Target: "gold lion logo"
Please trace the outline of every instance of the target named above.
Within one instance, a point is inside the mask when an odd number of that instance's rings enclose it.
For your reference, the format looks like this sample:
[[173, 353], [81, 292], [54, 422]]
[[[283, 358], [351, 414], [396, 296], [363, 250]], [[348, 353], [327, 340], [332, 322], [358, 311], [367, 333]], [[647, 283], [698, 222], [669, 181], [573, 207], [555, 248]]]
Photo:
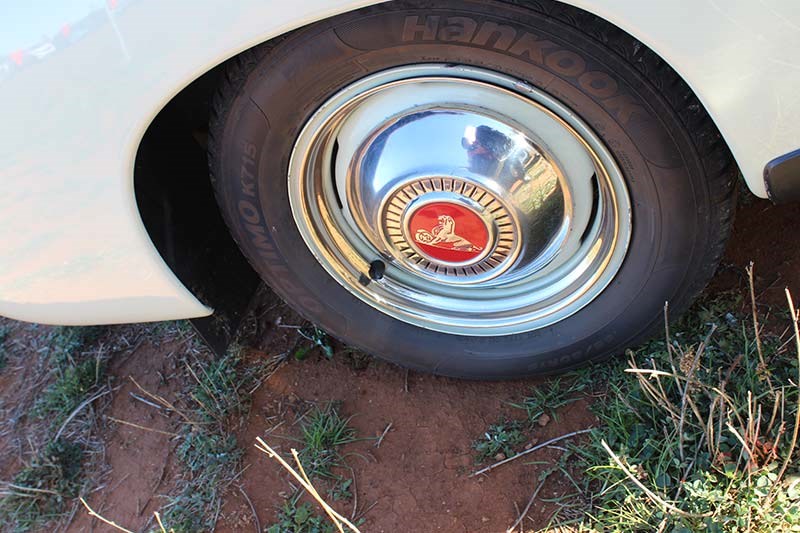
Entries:
[[455, 232], [456, 222], [450, 215], [439, 215], [437, 220], [438, 224], [430, 231], [423, 229], [416, 230], [415, 239], [419, 243], [440, 248], [469, 252], [478, 252], [484, 249], [474, 244], [467, 239], [459, 235]]

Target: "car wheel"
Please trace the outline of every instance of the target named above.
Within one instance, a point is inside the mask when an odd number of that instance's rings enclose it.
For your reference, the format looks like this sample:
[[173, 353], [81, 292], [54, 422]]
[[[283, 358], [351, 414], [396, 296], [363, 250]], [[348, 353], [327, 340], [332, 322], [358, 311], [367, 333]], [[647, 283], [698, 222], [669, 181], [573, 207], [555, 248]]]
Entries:
[[649, 333], [662, 322], [664, 302], [679, 311], [704, 287], [720, 258], [731, 224], [735, 167], [720, 134], [689, 89], [663, 61], [620, 30], [584, 12], [558, 4], [460, 0], [429, 2], [389, 2], [314, 24], [240, 55], [233, 61], [217, 97], [211, 130], [210, 167], [220, 207], [241, 249], [268, 284], [304, 316], [346, 342], [404, 366], [446, 375], [473, 378], [505, 378], [559, 371], [617, 352]]

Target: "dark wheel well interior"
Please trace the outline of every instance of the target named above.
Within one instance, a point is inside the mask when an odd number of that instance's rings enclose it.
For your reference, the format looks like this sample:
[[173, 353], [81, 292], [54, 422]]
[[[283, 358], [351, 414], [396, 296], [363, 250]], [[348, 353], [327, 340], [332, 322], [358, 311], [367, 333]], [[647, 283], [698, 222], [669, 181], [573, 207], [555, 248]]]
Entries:
[[134, 183], [137, 204], [147, 232], [164, 260], [185, 286], [197, 297], [215, 310], [213, 317], [192, 321], [198, 330], [214, 349], [221, 349], [229, 343], [241, 317], [258, 285], [258, 278], [238, 249], [220, 215], [209, 179], [206, 146], [210, 103], [225, 67], [224, 63], [206, 73], [175, 96], [157, 115], [143, 136], [135, 160]]

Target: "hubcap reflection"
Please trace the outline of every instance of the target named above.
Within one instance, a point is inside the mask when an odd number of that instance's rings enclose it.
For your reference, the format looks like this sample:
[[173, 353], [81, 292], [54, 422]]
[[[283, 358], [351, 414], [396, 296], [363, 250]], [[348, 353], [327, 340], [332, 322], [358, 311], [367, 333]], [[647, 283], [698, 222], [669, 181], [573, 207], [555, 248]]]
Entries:
[[[617, 272], [625, 255], [631, 231], [630, 206], [624, 180], [609, 152], [590, 129], [553, 98], [515, 79], [481, 69], [434, 64], [395, 68], [364, 78], [336, 94], [313, 115], [297, 140], [290, 164], [289, 191], [293, 215], [306, 245], [332, 277], [360, 299], [384, 313], [421, 327], [456, 334], [491, 336], [525, 332], [549, 325], [574, 313], [595, 299]], [[382, 276], [369, 276], [378, 261]]]

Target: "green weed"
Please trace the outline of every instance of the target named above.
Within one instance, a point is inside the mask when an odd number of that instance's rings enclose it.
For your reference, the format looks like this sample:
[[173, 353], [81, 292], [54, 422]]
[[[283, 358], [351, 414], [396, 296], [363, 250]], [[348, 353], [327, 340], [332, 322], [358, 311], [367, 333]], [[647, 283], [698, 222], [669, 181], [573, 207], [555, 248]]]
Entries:
[[312, 327], [299, 329], [298, 332], [307, 342], [301, 344], [295, 349], [294, 354], [295, 359], [300, 360], [304, 360], [314, 348], [319, 348], [326, 358], [331, 359], [334, 354], [334, 349], [330, 337], [322, 330], [313, 325]]
[[524, 410], [526, 414], [526, 420], [506, 420], [490, 426], [481, 438], [474, 441], [472, 446], [476, 453], [475, 458], [476, 464], [495, 458], [499, 453], [508, 457], [518, 452], [518, 447], [527, 441], [527, 436], [537, 424], [545, 425], [550, 418], [557, 420], [557, 410], [583, 397], [589, 383], [589, 373], [585, 374], [586, 379], [576, 372], [566, 378], [566, 383], [560, 378], [555, 378], [542, 385], [532, 388], [529, 396], [524, 397], [521, 401], [509, 403], [513, 407]]
[[519, 421], [512, 421], [508, 420], [503, 422], [489, 426], [482, 438], [473, 442], [472, 446], [476, 453], [475, 461], [478, 463], [494, 458], [497, 454], [501, 453], [508, 457], [515, 454], [516, 448], [526, 441], [523, 424]]
[[187, 392], [192, 408], [185, 414], [190, 421], [183, 425], [182, 439], [177, 448], [177, 455], [188, 473], [179, 483], [179, 489], [164, 508], [164, 521], [176, 532], [204, 531], [213, 529], [216, 511], [221, 503], [222, 493], [238, 475], [242, 454], [231, 428], [237, 421], [246, 417], [250, 406], [249, 390], [256, 384], [263, 372], [264, 362], [249, 365], [243, 360], [241, 350], [234, 346], [224, 357], [217, 359], [186, 361], [186, 369], [194, 383]]
[[11, 331], [11, 327], [7, 324], [0, 324], [0, 373], [4, 370], [8, 363], [8, 356], [5, 344], [8, 337]]
[[533, 388], [531, 394], [518, 403], [511, 403], [512, 406], [526, 411], [528, 422], [532, 425], [539, 421], [542, 416], [546, 414], [552, 419], [557, 420], [557, 410], [581, 398], [582, 392], [586, 389], [587, 383], [580, 380], [572, 380], [565, 386], [560, 378], [551, 379], [547, 384]]
[[[67, 509], [67, 502], [78, 495], [84, 475], [82, 471], [82, 462], [86, 446], [91, 447], [84, 439], [86, 430], [82, 428], [82, 437], [74, 438], [65, 436], [47, 444], [14, 478], [13, 482], [9, 484], [0, 501], [0, 520], [22, 531], [41, 526], [51, 520], [59, 518]], [[46, 361], [43, 368], [55, 377], [36, 399], [27, 412], [34, 428], [49, 435], [49, 431], [61, 426], [64, 421], [98, 386], [104, 380], [105, 360], [100, 355], [89, 357], [84, 353], [90, 345], [98, 340], [104, 328], [61, 327], [52, 329], [47, 339], [48, 350], [44, 354]], [[9, 326], [4, 326], [0, 334], [3, 338], [8, 334]], [[0, 340], [0, 355], [2, 355], [2, 340]], [[29, 442], [36, 441], [28, 434]]]
[[48, 444], [32, 462], [15, 476], [13, 482], [6, 487], [0, 500], [0, 521], [16, 531], [26, 531], [40, 527], [52, 519], [58, 518], [66, 509], [68, 500], [76, 497], [80, 490], [82, 481], [81, 468], [83, 453], [82, 446], [62, 439]]
[[242, 453], [233, 435], [220, 435], [205, 429], [193, 428], [187, 432], [177, 449], [177, 455], [189, 474], [179, 481], [178, 490], [164, 509], [164, 521], [169, 524], [170, 530], [177, 532], [213, 531], [215, 511], [221, 503], [221, 495], [238, 473]]
[[51, 364], [60, 369], [74, 364], [80, 357], [82, 351], [97, 341], [104, 332], [106, 328], [92, 326], [88, 327], [56, 327], [50, 339], [50, 360]]
[[302, 425], [302, 441], [304, 446], [300, 453], [300, 457], [306, 471], [310, 478], [325, 478], [334, 482], [334, 489], [341, 497], [345, 497], [349, 492], [349, 481], [334, 473], [334, 468], [343, 466], [344, 462], [339, 450], [342, 446], [355, 441], [357, 436], [355, 430], [349, 426], [350, 418], [344, 418], [340, 415], [337, 405], [333, 403], [329, 403], [321, 407], [316, 405], [305, 418]]
[[285, 503], [279, 514], [277, 522], [265, 529], [266, 533], [334, 533], [336, 529], [327, 517], [320, 516], [314, 513], [313, 509], [309, 503], [304, 503], [298, 506], [294, 500], [290, 500]]
[[[300, 460], [311, 482], [322, 479], [329, 485], [328, 495], [335, 500], [350, 499], [353, 480], [337, 474], [335, 470], [346, 466], [340, 447], [357, 440], [356, 430], [349, 425], [350, 419], [342, 417], [335, 402], [331, 402], [321, 406], [316, 405], [303, 417], [301, 441], [303, 447], [299, 454]], [[314, 514], [311, 506], [307, 503], [296, 505], [303, 492], [297, 490], [284, 504], [280, 512], [276, 523], [266, 528], [266, 533], [332, 533], [336, 530], [326, 517]]]
[[230, 352], [220, 359], [214, 359], [201, 364], [187, 364], [187, 368], [197, 384], [192, 389], [191, 397], [197, 405], [196, 413], [201, 421], [208, 423], [215, 423], [224, 425], [230, 416], [245, 413], [247, 406], [242, 402], [247, 400], [241, 388], [246, 385], [241, 374], [242, 368], [240, 355], [235, 347]]
[[57, 377], [43, 392], [33, 407], [31, 414], [34, 418], [50, 420], [52, 426], [57, 426], [83, 401], [92, 390], [102, 383], [105, 376], [105, 359], [98, 357], [87, 357], [83, 352], [93, 343], [97, 341], [105, 329], [97, 327], [61, 327], [55, 328], [49, 342], [49, 364], [54, 370]]
[[190, 320], [176, 320], [174, 321], [164, 321], [151, 324], [150, 329], [150, 334], [154, 337], [160, 337], [172, 339], [180, 339], [193, 336], [194, 335], [192, 326]]
[[242, 451], [238, 448], [235, 437], [231, 435], [224, 435], [206, 431], [198, 427], [194, 427], [185, 434], [177, 450], [177, 455], [187, 469], [194, 474], [200, 472], [204, 475], [215, 479], [220, 478], [218, 470], [224, 471], [235, 465], [242, 455]]
[[31, 413], [35, 417], [41, 419], [50, 419], [52, 426], [57, 426], [85, 399], [89, 392], [101, 382], [105, 374], [105, 362], [98, 359], [88, 359], [73, 365], [67, 365], [61, 372], [59, 378], [45, 389], [42, 395], [37, 401]]

